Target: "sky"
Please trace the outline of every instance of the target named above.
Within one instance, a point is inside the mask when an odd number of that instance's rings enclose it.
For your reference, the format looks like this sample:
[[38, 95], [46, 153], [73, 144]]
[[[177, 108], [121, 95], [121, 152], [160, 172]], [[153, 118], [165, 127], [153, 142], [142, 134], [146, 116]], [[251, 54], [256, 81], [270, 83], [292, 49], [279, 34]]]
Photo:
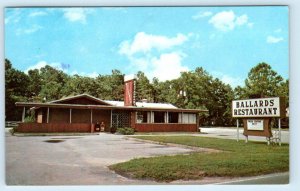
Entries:
[[114, 69], [118, 69], [124, 74], [132, 74], [143, 71], [149, 79], [156, 77], [161, 81], [171, 80], [179, 77], [181, 71], [192, 71], [201, 66], [211, 75], [234, 87], [239, 85], [243, 86], [249, 72], [251, 68], [262, 62], [270, 64], [272, 68], [285, 79], [289, 79], [289, 14], [287, 6], [258, 6], [226, 7], [80, 7], [72, 8], [68, 7], [60, 8], [45, 7], [25, 8], [5, 8], [5, 58], [9, 59], [16, 69], [26, 72], [31, 69], [39, 69], [47, 64], [61, 70], [71, 75], [77, 74], [92, 77], [109, 74]]

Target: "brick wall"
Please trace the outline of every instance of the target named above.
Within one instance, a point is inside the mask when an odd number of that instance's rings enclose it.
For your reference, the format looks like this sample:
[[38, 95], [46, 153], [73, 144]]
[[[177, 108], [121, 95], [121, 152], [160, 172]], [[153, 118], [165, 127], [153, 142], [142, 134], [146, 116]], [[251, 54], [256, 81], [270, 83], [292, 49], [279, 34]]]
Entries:
[[20, 123], [18, 127], [17, 132], [26, 133], [41, 133], [60, 132], [91, 132], [91, 124], [77, 123], [70, 124], [66, 123], [24, 123]]
[[141, 124], [136, 123], [134, 127], [137, 132], [174, 132], [178, 131], [185, 132], [198, 132], [197, 124], [159, 124], [160, 123], [152, 124], [145, 124], [141, 123]]

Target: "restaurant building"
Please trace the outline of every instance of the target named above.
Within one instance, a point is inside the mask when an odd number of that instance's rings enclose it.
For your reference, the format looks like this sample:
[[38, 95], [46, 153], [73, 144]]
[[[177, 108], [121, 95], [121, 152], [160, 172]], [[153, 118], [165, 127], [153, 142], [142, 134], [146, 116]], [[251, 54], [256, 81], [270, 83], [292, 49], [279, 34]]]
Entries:
[[[18, 132], [95, 132], [95, 124], [100, 123], [104, 124], [104, 132], [110, 132], [114, 131], [118, 128], [129, 127], [134, 128], [136, 132], [173, 132], [177, 131], [190, 132], [195, 132], [199, 131], [199, 113], [206, 112], [206, 110], [184, 109], [178, 108], [171, 104], [165, 103], [148, 103], [147, 101], [137, 102], [135, 100], [135, 76], [124, 76], [124, 101], [118, 101], [102, 100], [87, 94], [82, 94], [61, 99], [45, 103], [39, 103], [17, 102], [15, 106], [23, 107], [22, 122], [18, 127]], [[24, 120], [26, 112], [29, 109], [35, 113], [35, 122], [26, 123]]]

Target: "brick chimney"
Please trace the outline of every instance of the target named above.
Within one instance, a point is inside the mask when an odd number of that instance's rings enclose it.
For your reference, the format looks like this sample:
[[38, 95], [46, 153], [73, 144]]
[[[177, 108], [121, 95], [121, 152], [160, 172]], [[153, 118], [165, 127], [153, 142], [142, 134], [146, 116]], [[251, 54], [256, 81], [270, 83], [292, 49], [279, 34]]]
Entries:
[[135, 79], [136, 79], [135, 75], [127, 75], [125, 76], [124, 77], [124, 106], [134, 106], [136, 105], [135, 100], [135, 83], [136, 83]]

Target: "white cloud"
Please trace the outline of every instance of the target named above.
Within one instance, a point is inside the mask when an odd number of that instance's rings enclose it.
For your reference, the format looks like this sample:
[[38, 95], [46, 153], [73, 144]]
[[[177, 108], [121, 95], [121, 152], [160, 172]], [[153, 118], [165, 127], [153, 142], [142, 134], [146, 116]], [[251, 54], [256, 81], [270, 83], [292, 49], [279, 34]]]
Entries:
[[[228, 31], [233, 30], [236, 26], [240, 26], [244, 25], [248, 23], [248, 16], [245, 14], [237, 17], [233, 11], [224, 11], [216, 14], [209, 20], [209, 23], [213, 25], [216, 29], [223, 31]], [[253, 23], [251, 23], [250, 26], [253, 26]]]
[[37, 69], [39, 70], [47, 65], [48, 65], [59, 70], [60, 70], [64, 71], [65, 73], [65, 70], [63, 70], [62, 65], [62, 64], [57, 62], [49, 63], [45, 62], [47, 61], [40, 61], [34, 65], [31, 66], [27, 68], [24, 72], [27, 74], [28, 74], [28, 71], [31, 70]]
[[157, 56], [155, 56], [151, 54], [143, 55], [138, 57], [136, 56], [128, 57], [130, 63], [129, 67], [131, 68], [131, 72], [143, 71], [149, 79], [151, 79], [155, 77], [159, 79], [160, 81], [171, 80], [176, 78], [180, 76], [180, 72], [184, 71], [188, 71], [189, 69], [188, 67], [183, 65], [182, 60], [187, 56], [183, 53], [174, 51], [175, 52], [165, 53], [161, 54]]
[[255, 23], [247, 23], [247, 26], [250, 28], [252, 28], [254, 24]]
[[33, 11], [35, 12], [31, 12], [29, 15], [29, 17], [34, 17], [43, 16], [47, 15], [47, 13], [43, 11]]
[[22, 12], [20, 8], [13, 8], [15, 9], [11, 10], [9, 16], [6, 12], [5, 17], [5, 21], [4, 19], [5, 24], [14, 23], [18, 23], [20, 21]]
[[281, 30], [283, 29], [279, 28], [274, 31], [275, 33], [279, 33], [283, 31]]
[[204, 12], [200, 12], [193, 16], [191, 17], [195, 20], [197, 20], [202, 18], [211, 16], [212, 14], [212, 12], [206, 11]]
[[80, 72], [80, 73], [75, 70], [76, 71], [73, 71], [69, 74], [73, 75], [77, 75], [76, 74], [80, 76], [91, 77], [89, 78], [94, 78], [98, 77], [99, 74], [95, 72], [90, 73]]
[[84, 8], [65, 8], [67, 9], [63, 9], [64, 15], [65, 18], [71, 22], [79, 22], [85, 24], [86, 22], [86, 18], [87, 14], [89, 14], [93, 12], [92, 9]]
[[228, 84], [233, 88], [237, 87], [238, 86], [243, 86], [244, 84], [244, 79], [243, 79], [239, 77], [233, 77], [226, 74], [224, 74], [221, 72], [213, 71], [212, 74], [214, 77], [220, 79], [223, 83]]
[[180, 72], [187, 71], [189, 70], [188, 67], [182, 65], [182, 60], [185, 55], [179, 52], [173, 52], [171, 53], [161, 54], [159, 58], [153, 58], [152, 60], [152, 64], [153, 70], [148, 73], [148, 76], [151, 78], [156, 77], [161, 81], [171, 80], [179, 77], [180, 76]]
[[183, 44], [184, 42], [188, 40], [188, 36], [181, 34], [177, 34], [177, 36], [172, 38], [167, 37], [165, 36], [161, 36], [157, 35], [147, 34], [143, 32], [138, 32], [135, 36], [132, 42], [128, 41], [124, 41], [120, 44], [119, 48], [119, 53], [122, 54], [127, 55], [129, 56], [140, 52], [145, 53], [151, 51], [152, 49], [163, 50], [168, 49], [175, 46]]
[[240, 25], [239, 26], [246, 24], [248, 21], [248, 16], [244, 14], [244, 15], [241, 16], [236, 18], [236, 22], [235, 20], [236, 25]]
[[70, 65], [62, 63], [56, 62], [49, 63], [45, 61], [40, 61], [34, 65], [31, 66], [27, 68], [24, 72], [27, 74], [28, 74], [28, 71], [31, 70], [37, 69], [39, 70], [47, 65], [48, 65], [56, 69], [64, 72], [65, 73], [72, 75], [79, 74], [77, 75], [84, 76], [94, 78], [96, 78], [99, 74], [95, 72], [89, 73], [82, 72], [78, 72], [75, 70], [71, 72], [68, 70], [70, 66]]
[[37, 32], [37, 31], [42, 29], [44, 28], [39, 25], [34, 25], [30, 28], [24, 29], [17, 29], [16, 31], [16, 35], [29, 34], [31, 34]]
[[156, 77], [161, 81], [170, 80], [174, 79], [180, 76], [180, 72], [190, 70], [182, 64], [183, 58], [187, 56], [180, 51], [180, 45], [187, 41], [191, 36], [196, 38], [195, 34], [190, 33], [186, 35], [178, 34], [174, 37], [168, 37], [164, 36], [147, 34], [143, 32], [140, 32], [135, 35], [133, 39], [124, 41], [119, 45], [119, 54], [126, 56], [129, 62], [129, 68], [130, 72], [143, 71], [149, 79]]
[[281, 37], [268, 36], [266, 41], [268, 42], [266, 43], [272, 43], [270, 44], [275, 43], [280, 43], [278, 42], [285, 40]]

